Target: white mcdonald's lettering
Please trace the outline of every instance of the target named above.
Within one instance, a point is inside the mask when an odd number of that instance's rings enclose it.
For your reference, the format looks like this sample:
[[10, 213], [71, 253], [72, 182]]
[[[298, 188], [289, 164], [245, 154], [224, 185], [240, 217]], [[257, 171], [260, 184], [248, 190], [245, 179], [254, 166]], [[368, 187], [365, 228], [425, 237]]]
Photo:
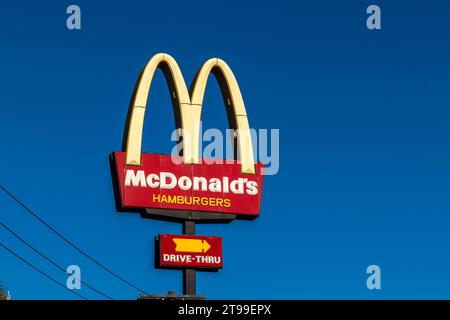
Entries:
[[167, 189], [173, 189], [177, 187], [182, 190], [207, 191], [213, 192], [241, 194], [247, 193], [249, 195], [254, 195], [258, 194], [258, 182], [247, 178], [238, 178], [230, 181], [229, 177], [215, 178], [195, 177], [182, 176], [178, 178], [176, 175], [170, 172], [160, 172], [159, 174], [151, 173], [147, 175], [145, 174], [144, 170], [135, 170], [129, 169], [126, 171], [125, 184], [126, 187], [145, 187]]

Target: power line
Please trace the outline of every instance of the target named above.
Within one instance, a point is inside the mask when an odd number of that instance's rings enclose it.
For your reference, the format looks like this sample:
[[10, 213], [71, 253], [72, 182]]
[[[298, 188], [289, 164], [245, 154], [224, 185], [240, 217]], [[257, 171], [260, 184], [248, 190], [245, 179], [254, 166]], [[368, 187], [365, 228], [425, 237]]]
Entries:
[[[11, 234], [22, 242], [31, 249], [38, 254], [57, 268], [66, 274], [66, 270], [50, 258], [34, 247], [28, 242], [16, 233], [10, 228], [0, 221], [0, 226], [1, 226]], [[83, 284], [85, 285], [94, 291], [110, 300], [114, 300], [113, 298], [104, 293], [80, 279], [76, 278], [78, 280]]]
[[6, 246], [0, 242], [0, 246], [2, 247], [17, 258], [30, 267], [44, 276], [57, 284], [72, 293], [85, 300], [89, 300], [87, 298], [80, 294], [72, 290], [71, 290], [49, 275], [43, 271], [36, 267], [26, 260], [17, 254]]
[[34, 212], [15, 196], [10, 192], [2, 185], [0, 185], [0, 189], [1, 189], [11, 198], [42, 224], [54, 233], [60, 238], [80, 253], [98, 266], [106, 271], [112, 275], [119, 280], [131, 287], [141, 292], [142, 293], [147, 294], [146, 292], [138, 287], [117, 274], [111, 270], [94, 258], [87, 253], [71, 241], [50, 225], [38, 215]]

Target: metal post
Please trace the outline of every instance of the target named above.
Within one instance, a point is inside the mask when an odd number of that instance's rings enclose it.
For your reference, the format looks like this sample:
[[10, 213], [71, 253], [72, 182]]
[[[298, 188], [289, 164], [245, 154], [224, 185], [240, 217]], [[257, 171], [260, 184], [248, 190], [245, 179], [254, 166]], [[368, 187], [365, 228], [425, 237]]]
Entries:
[[[192, 268], [188, 268], [183, 270], [183, 294], [186, 295], [196, 295], [196, 269]], [[195, 235], [195, 223], [196, 222], [187, 220], [183, 222], [183, 234], [188, 235]]]

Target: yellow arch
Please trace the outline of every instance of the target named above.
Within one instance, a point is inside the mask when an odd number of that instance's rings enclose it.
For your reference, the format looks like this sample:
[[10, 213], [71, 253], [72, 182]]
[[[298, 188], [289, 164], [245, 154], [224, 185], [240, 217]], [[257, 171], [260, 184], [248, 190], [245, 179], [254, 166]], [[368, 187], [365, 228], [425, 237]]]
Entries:
[[[199, 130], [203, 100], [206, 86], [210, 73], [214, 74], [219, 84], [227, 111], [230, 127], [237, 130], [237, 140], [242, 173], [255, 173], [255, 169], [253, 151], [250, 130], [246, 110], [240, 89], [236, 79], [229, 66], [222, 59], [213, 58], [206, 61], [198, 72], [190, 88], [191, 99], [191, 103], [196, 110], [193, 114], [194, 120], [194, 129], [192, 137], [193, 141], [199, 141]], [[192, 155], [199, 155], [198, 144], [192, 143], [193, 150]]]
[[184, 163], [199, 163], [199, 140], [201, 113], [204, 95], [208, 78], [210, 73], [214, 74], [220, 86], [227, 110], [230, 128], [237, 129], [237, 139], [241, 164], [241, 172], [255, 174], [255, 167], [251, 137], [245, 106], [236, 78], [227, 64], [222, 60], [214, 58], [206, 61], [198, 72], [192, 84], [190, 94], [188, 91], [182, 74], [176, 61], [168, 54], [160, 53], [152, 57], [141, 73], [136, 86], [131, 105], [131, 112], [127, 125], [125, 151], [126, 149], [126, 164], [131, 165], [140, 165], [143, 127], [146, 106], [151, 83], [156, 69], [160, 68], [164, 74], [170, 90], [175, 114], [176, 126], [183, 129], [183, 157]]
[[[141, 154], [142, 138], [144, 119], [148, 96], [152, 81], [157, 68], [160, 68], [164, 74], [170, 90], [172, 101], [174, 106], [175, 120], [178, 128], [185, 128], [192, 131], [191, 107], [189, 95], [183, 76], [176, 61], [168, 54], [161, 53], [153, 56], [142, 71], [137, 83], [131, 104], [131, 113], [128, 120], [125, 146], [126, 154], [126, 163], [129, 165], [141, 165]], [[192, 159], [190, 152], [192, 148], [190, 145], [192, 139], [183, 139], [184, 163], [191, 163]]]

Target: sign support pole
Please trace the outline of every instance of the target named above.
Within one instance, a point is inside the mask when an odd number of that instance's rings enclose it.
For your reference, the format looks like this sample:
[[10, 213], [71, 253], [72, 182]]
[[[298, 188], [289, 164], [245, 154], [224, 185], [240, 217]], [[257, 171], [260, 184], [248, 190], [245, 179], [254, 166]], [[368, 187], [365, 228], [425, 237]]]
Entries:
[[[183, 294], [186, 295], [190, 295], [195, 296], [196, 294], [196, 269], [192, 268], [188, 268], [183, 270]], [[186, 235], [195, 235], [195, 222], [193, 221], [186, 220], [184, 221], [183, 222], [183, 234]]]

